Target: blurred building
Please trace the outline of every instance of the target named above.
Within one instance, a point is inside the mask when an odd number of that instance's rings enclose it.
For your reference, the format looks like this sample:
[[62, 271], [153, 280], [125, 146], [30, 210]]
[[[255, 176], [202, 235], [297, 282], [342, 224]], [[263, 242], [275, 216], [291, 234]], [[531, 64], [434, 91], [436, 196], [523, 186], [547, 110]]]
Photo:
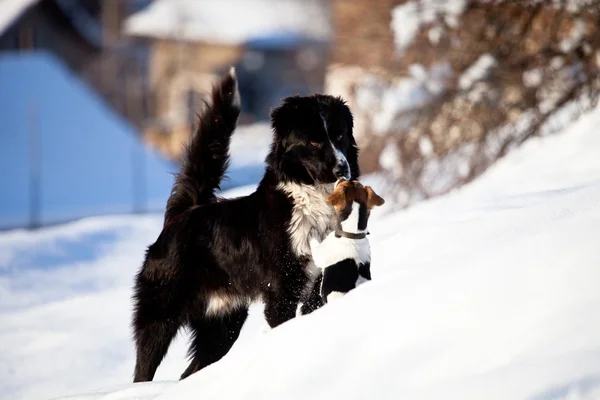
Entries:
[[149, 84], [153, 113], [144, 130], [145, 138], [166, 154], [176, 159], [191, 135], [197, 112], [201, 112], [211, 88], [217, 77], [234, 65], [239, 76], [242, 105], [241, 123], [267, 119], [271, 107], [279, 103], [282, 98], [294, 94], [304, 95], [322, 90], [327, 60], [327, 46], [330, 34], [328, 3], [324, 0], [155, 0], [149, 6], [128, 18], [125, 23], [125, 33], [150, 44], [149, 69]]
[[143, 122], [152, 112], [147, 102], [147, 80], [148, 50], [144, 43], [133, 41], [121, 34], [123, 21], [131, 14], [149, 4], [150, 0], [126, 0], [112, 1], [90, 0], [0, 0], [0, 51], [10, 51], [27, 52], [39, 50], [45, 50], [53, 54], [95, 89], [115, 110], [126, 118], [135, 126], [140, 128]]
[[150, 0], [126, 0], [112, 1], [90, 0], [5, 0], [0, 3], [0, 51], [17, 51], [22, 52], [45, 50], [53, 54], [90, 85], [118, 112], [139, 128], [152, 112], [147, 101], [147, 80], [148, 50], [144, 43], [132, 41], [121, 34], [123, 21], [131, 14], [149, 4]]
[[145, 45], [120, 34], [122, 23], [127, 16], [148, 4], [149, 0], [1, 0], [0, 5], [0, 167], [5, 173], [0, 175], [0, 187], [5, 189], [0, 197], [0, 229], [28, 226], [34, 227], [63, 222], [92, 215], [155, 211], [163, 208], [171, 187], [173, 166], [143, 145], [138, 129], [151, 110], [146, 107], [148, 50]]
[[34, 227], [64, 222], [93, 215], [122, 214], [162, 210], [171, 190], [173, 166], [141, 143], [134, 127], [123, 118], [94, 90], [69, 69], [67, 65], [49, 52], [42, 50], [28, 53], [0, 52], [0, 171], [0, 187], [2, 191], [0, 198], [0, 229], [28, 226]]
[[[100, 24], [98, 11], [92, 1], [26, 0], [10, 0], [0, 2], [0, 51], [15, 50], [24, 51], [42, 49], [50, 51], [65, 62], [73, 71], [82, 72], [88, 62], [99, 54], [102, 45]], [[88, 17], [84, 22], [79, 18], [85, 13]]]

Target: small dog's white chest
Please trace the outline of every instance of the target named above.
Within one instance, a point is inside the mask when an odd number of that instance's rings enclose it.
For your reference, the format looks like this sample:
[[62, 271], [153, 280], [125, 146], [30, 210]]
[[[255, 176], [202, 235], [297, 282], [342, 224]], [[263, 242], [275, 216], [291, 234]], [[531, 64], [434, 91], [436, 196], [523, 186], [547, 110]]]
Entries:
[[318, 268], [323, 269], [335, 264], [346, 259], [352, 259], [359, 263], [365, 264], [370, 262], [370, 248], [368, 239], [357, 239], [341, 238], [335, 237], [335, 233], [331, 232], [323, 242], [318, 245], [313, 245], [312, 253], [314, 262]]

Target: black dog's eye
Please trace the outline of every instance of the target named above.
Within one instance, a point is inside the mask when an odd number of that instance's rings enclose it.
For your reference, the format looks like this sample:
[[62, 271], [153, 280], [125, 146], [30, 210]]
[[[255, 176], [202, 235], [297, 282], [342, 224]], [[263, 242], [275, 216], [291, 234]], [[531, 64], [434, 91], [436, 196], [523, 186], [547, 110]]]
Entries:
[[314, 147], [319, 148], [321, 147], [320, 143], [319, 143], [315, 141], [311, 141], [309, 144]]
[[344, 136], [340, 134], [337, 138], [337, 141], [341, 141], [343, 137]]

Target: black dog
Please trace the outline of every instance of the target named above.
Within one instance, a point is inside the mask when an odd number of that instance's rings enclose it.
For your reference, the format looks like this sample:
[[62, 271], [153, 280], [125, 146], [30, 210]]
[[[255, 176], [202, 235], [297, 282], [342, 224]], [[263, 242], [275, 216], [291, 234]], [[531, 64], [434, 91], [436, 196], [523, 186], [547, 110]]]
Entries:
[[339, 177], [356, 179], [359, 175], [358, 152], [353, 135], [353, 117], [342, 99], [324, 95], [286, 98], [272, 113], [273, 140], [264, 176], [256, 191], [249, 196], [225, 200], [215, 196], [228, 164], [230, 137], [235, 129], [240, 107], [236, 76], [233, 70], [213, 89], [211, 105], [201, 117], [198, 131], [187, 151], [167, 204], [164, 227], [156, 242], [148, 248], [144, 264], [135, 281], [133, 326], [137, 352], [134, 382], [151, 380], [179, 327], [187, 326], [192, 334], [189, 353], [192, 360], [182, 379], [223, 357], [235, 342], [245, 321], [249, 303], [258, 299], [264, 300], [266, 321], [274, 327], [294, 317], [299, 303], [303, 302], [301, 312], [307, 313], [321, 306], [319, 270], [313, 265], [309, 242], [313, 237], [322, 240], [332, 229], [333, 209], [325, 203]]

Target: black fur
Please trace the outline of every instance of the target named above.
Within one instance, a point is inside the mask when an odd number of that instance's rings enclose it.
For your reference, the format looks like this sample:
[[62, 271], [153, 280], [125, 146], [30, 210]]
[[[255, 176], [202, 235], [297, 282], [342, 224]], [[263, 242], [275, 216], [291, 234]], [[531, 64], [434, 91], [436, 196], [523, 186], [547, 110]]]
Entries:
[[355, 288], [358, 280], [359, 276], [367, 280], [371, 280], [370, 266], [370, 262], [361, 263], [351, 258], [347, 258], [328, 267], [323, 271], [321, 292], [325, 303], [327, 302], [327, 297], [330, 293], [335, 292], [346, 293]]
[[[229, 200], [214, 197], [227, 167], [230, 137], [235, 127], [240, 108], [233, 103], [237, 83], [233, 74], [224, 78], [214, 90], [212, 104], [201, 117], [198, 131], [188, 150], [168, 203], [163, 230], [154, 244], [148, 247], [145, 261], [135, 280], [133, 326], [137, 354], [134, 381], [151, 381], [178, 329], [185, 325], [191, 330], [192, 339], [189, 351], [191, 363], [183, 374], [183, 378], [218, 360], [227, 353], [237, 338], [247, 315], [247, 301], [261, 298], [265, 303], [265, 315], [270, 326], [274, 327], [294, 317], [299, 302], [304, 300], [302, 311], [307, 313], [321, 306], [318, 283], [306, 299], [302, 299], [302, 293], [311, 280], [306, 269], [311, 256], [297, 256], [291, 246], [287, 229], [294, 204], [292, 198], [276, 187], [284, 181], [309, 185], [335, 182], [337, 166], [330, 140], [346, 155], [353, 179], [359, 177], [358, 153], [352, 133], [352, 115], [341, 99], [323, 95], [287, 98], [272, 114], [274, 137], [264, 176], [256, 191], [248, 196]], [[242, 299], [224, 311], [213, 313], [207, 312], [216, 299]], [[320, 143], [321, 147], [310, 145], [312, 141]]]
[[167, 204], [165, 216], [165, 223], [183, 212], [193, 205], [205, 204], [215, 198], [215, 190], [220, 189], [220, 184], [229, 165], [229, 148], [231, 135], [235, 128], [241, 108], [232, 105], [233, 99], [237, 90], [237, 82], [234, 75], [227, 75], [213, 91], [212, 106], [207, 108], [199, 123], [199, 134], [195, 135], [187, 149], [180, 171], [177, 175]]

